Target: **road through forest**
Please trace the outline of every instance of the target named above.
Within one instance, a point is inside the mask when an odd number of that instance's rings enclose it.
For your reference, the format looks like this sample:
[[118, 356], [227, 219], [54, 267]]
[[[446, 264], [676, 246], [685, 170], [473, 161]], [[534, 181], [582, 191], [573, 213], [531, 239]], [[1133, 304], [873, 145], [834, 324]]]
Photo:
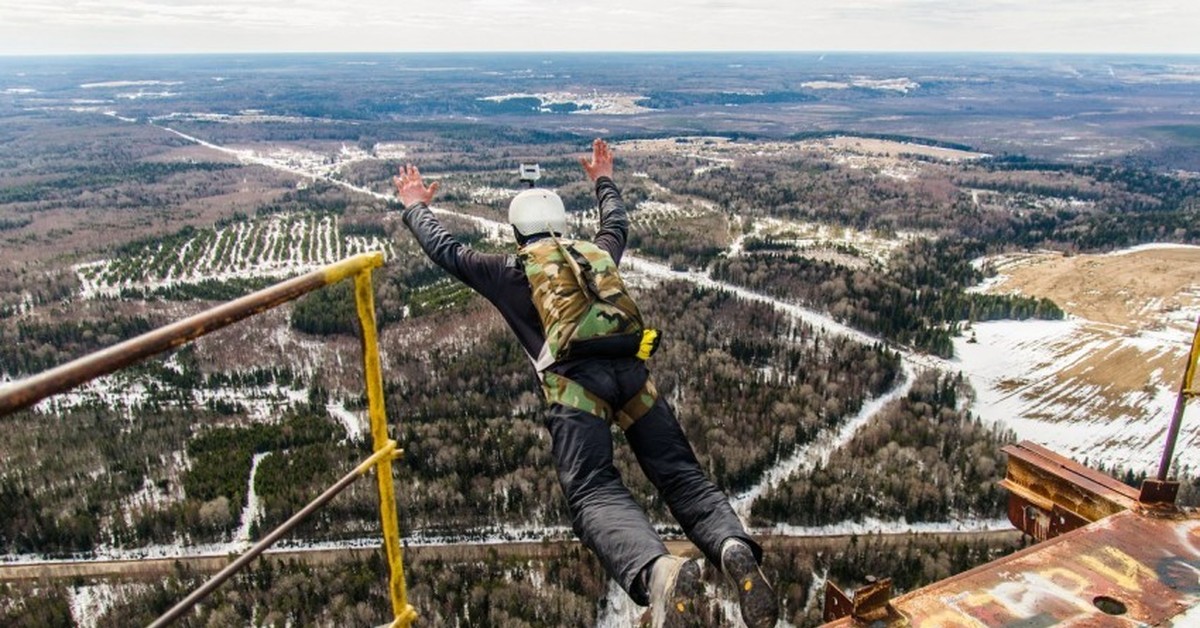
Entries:
[[[830, 454], [847, 443], [883, 407], [907, 394], [919, 368], [945, 368], [949, 365], [940, 359], [891, 346], [902, 357], [901, 372], [893, 389], [880, 397], [866, 400], [861, 409], [835, 430], [827, 430], [768, 469], [758, 484], [731, 499], [736, 511], [745, 521], [754, 500], [799, 471], [827, 461]], [[209, 554], [168, 558], [133, 557], [127, 560], [98, 559], [71, 561], [25, 560], [19, 563], [0, 564], [0, 581], [39, 578], [82, 577], [103, 578], [123, 574], [127, 576], [171, 573], [177, 562], [199, 571], [215, 571], [228, 562], [226, 554]], [[706, 272], [673, 270], [662, 263], [627, 253], [624, 260], [630, 272], [661, 280], [674, 279], [687, 281], [704, 288], [729, 292], [740, 298], [767, 304], [784, 313], [795, 322], [811, 325], [816, 331], [850, 338], [864, 344], [890, 344], [884, 340], [849, 327], [818, 311], [711, 278]], [[280, 164], [247, 151], [223, 147], [166, 127], [159, 128], [192, 142], [251, 163], [314, 180], [322, 180], [358, 193], [384, 199], [389, 196], [327, 176], [315, 174]], [[410, 548], [417, 555], [428, 552], [443, 556], [463, 555], [470, 556], [489, 551], [511, 551], [537, 555], [540, 547], [554, 547], [562, 543], [503, 542], [496, 544], [464, 543], [449, 540]], [[995, 530], [995, 521], [912, 526], [899, 522], [887, 531], [906, 536], [918, 530], [927, 534], [968, 535], [1010, 535], [1016, 532]], [[275, 560], [332, 561], [337, 555], [374, 552], [378, 549], [347, 544], [343, 547], [323, 546], [319, 549], [274, 551], [266, 554]], [[506, 233], [508, 224], [436, 207], [435, 212], [468, 220], [493, 233]], [[805, 543], [807, 539], [829, 539], [834, 536], [784, 534], [782, 528], [777, 535], [765, 530], [770, 543]], [[243, 551], [244, 543], [229, 547], [229, 553]], [[681, 541], [679, 552], [691, 547], [690, 543]], [[839, 526], [829, 526], [822, 530], [836, 530]]]

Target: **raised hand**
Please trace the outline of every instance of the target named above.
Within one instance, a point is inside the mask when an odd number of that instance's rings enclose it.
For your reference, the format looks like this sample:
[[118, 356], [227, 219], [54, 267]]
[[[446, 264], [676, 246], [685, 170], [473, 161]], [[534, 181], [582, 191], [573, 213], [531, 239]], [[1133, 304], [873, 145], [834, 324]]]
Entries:
[[590, 161], [586, 158], [580, 158], [580, 163], [590, 179], [594, 182], [601, 177], [607, 177], [611, 178], [613, 175], [613, 155], [607, 143], [601, 139], [598, 138], [593, 141], [593, 153]]
[[393, 178], [397, 193], [397, 197], [405, 207], [410, 207], [418, 203], [429, 205], [440, 186], [439, 182], [434, 181], [426, 188], [417, 167], [411, 164], [399, 168], [399, 175]]

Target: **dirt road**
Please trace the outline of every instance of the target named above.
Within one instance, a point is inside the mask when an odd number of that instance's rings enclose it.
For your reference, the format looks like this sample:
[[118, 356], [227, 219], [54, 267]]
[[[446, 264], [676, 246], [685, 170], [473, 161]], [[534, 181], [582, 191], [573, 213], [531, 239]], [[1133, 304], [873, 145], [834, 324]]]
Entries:
[[[51, 561], [36, 563], [10, 564], [0, 565], [0, 582], [67, 579], [132, 581], [161, 579], [177, 572], [180, 568], [199, 573], [216, 573], [233, 559], [228, 556], [194, 556], [196, 557], [132, 560], [112, 560]], [[565, 550], [580, 547], [574, 540], [553, 542], [516, 542], [493, 544], [465, 544], [409, 547], [405, 550], [406, 556], [415, 559], [435, 558], [453, 562], [483, 560], [497, 556], [529, 558], [533, 559], [560, 556]], [[285, 550], [267, 552], [259, 559], [280, 562], [296, 561], [312, 565], [330, 564], [350, 558], [366, 558], [378, 552], [379, 548], [343, 548], [305, 551]], [[802, 537], [768, 536], [759, 539], [766, 549], [782, 547], [807, 548], [816, 551], [846, 542], [850, 536], [824, 536]], [[997, 542], [1014, 541], [1020, 537], [1019, 531], [999, 531], [926, 534], [924, 538], [956, 539], [965, 538]], [[689, 541], [669, 541], [668, 546], [672, 553], [683, 555], [698, 555], [698, 551]], [[906, 541], [913, 535], [906, 533], [881, 536], [898, 544]]]

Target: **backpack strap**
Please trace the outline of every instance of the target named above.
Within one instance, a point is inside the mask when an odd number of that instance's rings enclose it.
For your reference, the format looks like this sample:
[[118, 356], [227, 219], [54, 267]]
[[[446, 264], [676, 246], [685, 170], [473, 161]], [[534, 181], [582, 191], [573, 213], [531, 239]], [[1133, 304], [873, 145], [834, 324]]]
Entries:
[[603, 419], [609, 422], [615, 422], [623, 430], [627, 430], [638, 420], [647, 414], [654, 405], [658, 397], [658, 393], [649, 376], [640, 390], [614, 414], [612, 407], [609, 403], [587, 390], [581, 385], [561, 375], [551, 372], [544, 372], [542, 376], [543, 391], [548, 401], [576, 409]]

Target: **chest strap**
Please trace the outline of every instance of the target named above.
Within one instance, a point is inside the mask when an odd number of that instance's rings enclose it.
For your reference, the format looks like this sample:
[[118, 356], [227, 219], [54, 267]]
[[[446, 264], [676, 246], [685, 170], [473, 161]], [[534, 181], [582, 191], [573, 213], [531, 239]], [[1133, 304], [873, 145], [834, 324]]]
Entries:
[[544, 372], [542, 376], [542, 388], [548, 402], [556, 403], [588, 413], [610, 422], [614, 422], [623, 430], [627, 430], [635, 422], [650, 411], [658, 397], [658, 393], [649, 376], [638, 392], [615, 413], [611, 405], [576, 382], [556, 373]]

